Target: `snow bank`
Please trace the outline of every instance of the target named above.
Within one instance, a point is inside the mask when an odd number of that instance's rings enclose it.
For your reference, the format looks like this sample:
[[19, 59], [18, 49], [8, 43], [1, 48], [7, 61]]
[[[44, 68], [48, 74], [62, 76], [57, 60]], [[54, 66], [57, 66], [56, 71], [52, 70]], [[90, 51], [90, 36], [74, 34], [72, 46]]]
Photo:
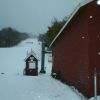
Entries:
[[40, 72], [41, 65], [41, 43], [40, 43], [35, 39], [27, 39], [27, 40], [20, 43], [17, 47], [9, 48], [0, 48], [0, 100], [85, 100], [84, 97], [80, 96], [81, 95], [77, 92], [73, 91], [74, 90], [70, 87], [64, 84], [59, 81], [54, 79], [50, 76], [52, 63], [48, 62], [48, 58], [49, 54], [46, 54], [45, 63], [46, 70], [46, 74], [40, 74], [37, 76], [24, 76], [23, 74], [23, 70], [25, 66], [25, 64], [24, 60], [26, 56], [27, 50], [30, 51], [31, 49], [31, 47], [40, 59], [39, 64], [39, 70]]
[[[100, 96], [97, 96], [97, 100], [100, 100]], [[88, 100], [94, 100], [94, 97], [93, 97]]]

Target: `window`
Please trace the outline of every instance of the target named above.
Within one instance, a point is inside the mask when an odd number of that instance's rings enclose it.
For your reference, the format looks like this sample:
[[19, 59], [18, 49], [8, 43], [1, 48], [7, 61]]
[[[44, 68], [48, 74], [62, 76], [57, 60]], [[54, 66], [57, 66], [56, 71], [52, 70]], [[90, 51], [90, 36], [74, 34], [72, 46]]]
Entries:
[[35, 63], [36, 62], [29, 62], [29, 69], [35, 69], [36, 68]]

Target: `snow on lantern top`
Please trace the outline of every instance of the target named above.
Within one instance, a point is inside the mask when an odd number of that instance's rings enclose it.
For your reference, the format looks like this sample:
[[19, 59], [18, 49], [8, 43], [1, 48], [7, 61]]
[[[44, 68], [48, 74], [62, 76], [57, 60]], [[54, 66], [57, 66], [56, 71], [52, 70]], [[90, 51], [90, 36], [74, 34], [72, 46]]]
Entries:
[[30, 59], [31, 62], [32, 60], [33, 62], [34, 58], [38, 60], [38, 58], [33, 50], [31, 48], [31, 52], [28, 52], [27, 50], [27, 55], [25, 59], [25, 61], [28, 59]]

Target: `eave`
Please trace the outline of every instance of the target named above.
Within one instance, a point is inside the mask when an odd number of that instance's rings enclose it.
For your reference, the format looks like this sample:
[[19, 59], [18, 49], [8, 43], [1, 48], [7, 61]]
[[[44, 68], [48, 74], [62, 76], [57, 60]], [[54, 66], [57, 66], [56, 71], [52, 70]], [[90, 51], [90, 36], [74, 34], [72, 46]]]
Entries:
[[93, 1], [95, 0], [86, 0], [83, 2], [78, 4], [78, 5], [71, 14], [69, 18], [65, 24], [61, 29], [54, 39], [53, 40], [49, 46], [50, 47], [51, 47], [60, 35], [67, 26], [72, 19], [80, 9], [82, 7], [88, 4]]

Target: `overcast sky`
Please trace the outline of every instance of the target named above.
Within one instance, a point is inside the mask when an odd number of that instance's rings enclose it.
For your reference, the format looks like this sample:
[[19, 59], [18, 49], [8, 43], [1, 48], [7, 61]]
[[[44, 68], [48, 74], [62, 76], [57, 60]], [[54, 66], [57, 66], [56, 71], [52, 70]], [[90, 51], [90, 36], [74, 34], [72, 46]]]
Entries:
[[26, 32], [34, 34], [45, 33], [47, 31], [47, 27], [50, 26], [51, 22], [55, 18], [57, 18], [59, 20], [63, 19], [65, 16], [69, 15], [72, 11], [77, 5], [79, 3], [85, 0], [0, 0], [0, 29], [1, 29], [5, 27], [11, 27], [22, 32]]

